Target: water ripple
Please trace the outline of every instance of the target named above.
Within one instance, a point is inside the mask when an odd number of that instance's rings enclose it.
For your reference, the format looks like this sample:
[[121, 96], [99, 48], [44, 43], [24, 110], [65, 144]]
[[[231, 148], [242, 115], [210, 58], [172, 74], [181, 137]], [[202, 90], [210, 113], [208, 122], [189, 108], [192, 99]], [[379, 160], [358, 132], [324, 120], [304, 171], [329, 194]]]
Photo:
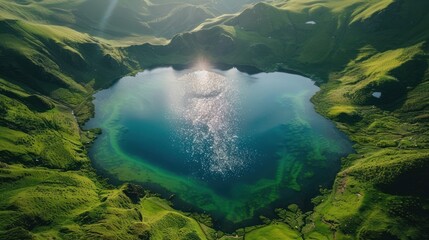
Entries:
[[238, 94], [237, 88], [234, 87], [234, 81], [216, 73], [207, 71], [197, 71], [186, 74], [178, 79], [179, 86], [176, 93], [177, 97], [171, 105], [176, 121], [180, 121], [186, 124], [176, 124], [183, 127], [178, 129], [180, 137], [181, 136], [188, 141], [182, 141], [184, 151], [190, 156], [189, 161], [195, 161], [201, 163], [201, 168], [206, 172], [224, 177], [233, 174], [237, 176], [245, 163], [250, 157], [246, 150], [239, 146], [239, 140], [237, 134], [239, 121], [237, 111], [239, 107]]

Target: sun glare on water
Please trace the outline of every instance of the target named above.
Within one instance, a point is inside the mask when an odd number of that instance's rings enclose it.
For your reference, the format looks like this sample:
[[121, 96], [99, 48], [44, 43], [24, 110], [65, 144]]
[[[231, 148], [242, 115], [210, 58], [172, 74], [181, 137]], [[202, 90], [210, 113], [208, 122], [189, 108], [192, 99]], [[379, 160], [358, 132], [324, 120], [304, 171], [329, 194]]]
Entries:
[[[185, 123], [182, 128], [178, 129], [180, 136], [185, 139], [183, 148], [192, 161], [200, 161], [203, 171], [222, 176], [227, 176], [232, 173], [235, 175], [239, 173], [245, 162], [249, 160], [249, 155], [240, 145], [237, 135], [239, 120], [237, 113], [237, 107], [239, 109], [238, 92], [234, 85], [234, 81], [214, 72], [203, 70], [197, 70], [186, 74], [178, 79], [178, 89], [175, 89], [176, 98], [170, 103], [175, 121], [184, 121]], [[205, 65], [201, 64], [198, 69], [204, 69]]]

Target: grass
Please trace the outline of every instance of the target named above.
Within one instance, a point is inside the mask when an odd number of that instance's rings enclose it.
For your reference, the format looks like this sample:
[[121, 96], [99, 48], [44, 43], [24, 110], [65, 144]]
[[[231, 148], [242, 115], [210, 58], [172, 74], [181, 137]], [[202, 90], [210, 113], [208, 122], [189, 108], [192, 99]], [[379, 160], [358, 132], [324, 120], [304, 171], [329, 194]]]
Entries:
[[256, 240], [287, 239], [302, 239], [299, 233], [293, 230], [287, 225], [283, 223], [274, 223], [269, 225], [268, 225], [258, 229], [256, 229], [246, 234], [245, 239]]
[[33, 166], [44, 166], [56, 168], [72, 169], [90, 162], [85, 154], [82, 143], [80, 141], [79, 128], [70, 110], [64, 108], [58, 107], [41, 112], [37, 110], [30, 110], [28, 106], [17, 100], [0, 94], [0, 102], [2, 110], [1, 118], [2, 126], [2, 133], [0, 140], [1, 161], [8, 163], [24, 163]]
[[[130, 71], [128, 66], [120, 67], [119, 61], [123, 56], [119, 51], [89, 36], [64, 27], [36, 24], [18, 20], [0, 20], [1, 29], [0, 36], [3, 40], [0, 46], [2, 50], [1, 58], [8, 61], [1, 61], [2, 77], [12, 81], [16, 85], [29, 87], [33, 90], [65, 103], [70, 106], [75, 106], [79, 104], [96, 88], [100, 88], [112, 82], [122, 75]], [[11, 71], [7, 69], [16, 69], [16, 71]]]
[[204, 227], [194, 219], [183, 215], [175, 210], [164, 200], [158, 198], [151, 197], [145, 198], [141, 201], [143, 222], [151, 226], [150, 233], [151, 239], [205, 239], [213, 235], [214, 231]]
[[[210, 239], [214, 231], [181, 212], [172, 209], [168, 202], [145, 193], [138, 196], [146, 196], [140, 201], [134, 202], [126, 190], [126, 186], [119, 189], [106, 189], [98, 183], [96, 179], [89, 177], [85, 171], [61, 171], [38, 167], [26, 168], [21, 165], [8, 165], [3, 163], [0, 172], [2, 197], [0, 199], [0, 204], [2, 220], [0, 224], [0, 229], [10, 229], [6, 231], [0, 231], [0, 237], [5, 235], [13, 229], [21, 234], [25, 233], [37, 239], [42, 239], [56, 237], [69, 239], [76, 237], [88, 239], [99, 238], [114, 238], [139, 239], [149, 236], [153, 239], [162, 239], [168, 235], [173, 239], [189, 239], [193, 237], [197, 239]], [[17, 231], [17, 225], [23, 228]]]
[[78, 172], [63, 172], [40, 168], [33, 168], [27, 169], [19, 165], [7, 165], [3, 164], [1, 171], [2, 184], [1, 186], [2, 196], [0, 200], [2, 210], [1, 212], [4, 217], [1, 223], [3, 229], [12, 229], [15, 227], [20, 226], [33, 231], [36, 235], [43, 231], [44, 226], [48, 225], [52, 226], [58, 226], [70, 221], [70, 216], [75, 215], [89, 207], [98, 200], [97, 187], [90, 179]]
[[327, 114], [329, 118], [334, 119], [340, 122], [347, 122], [359, 120], [359, 115], [354, 106], [348, 105], [337, 105], [330, 108]]

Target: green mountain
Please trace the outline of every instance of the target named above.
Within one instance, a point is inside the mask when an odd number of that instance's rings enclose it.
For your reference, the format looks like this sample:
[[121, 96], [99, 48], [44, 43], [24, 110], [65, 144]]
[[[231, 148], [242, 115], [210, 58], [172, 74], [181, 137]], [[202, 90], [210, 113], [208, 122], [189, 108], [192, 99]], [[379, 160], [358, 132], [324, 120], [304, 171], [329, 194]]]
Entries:
[[9, 19], [18, 19], [49, 24], [66, 26], [82, 32], [88, 33], [95, 36], [112, 39], [120, 39], [128, 37], [139, 37], [143, 36], [152, 37], [164, 37], [169, 38], [178, 33], [190, 30], [198, 25], [205, 20], [223, 14], [236, 12], [243, 8], [244, 5], [256, 2], [256, 0], [239, 0], [231, 2], [226, 0], [217, 1], [195, 0], [180, 1], [170, 0], [159, 0], [155, 1], [145, 0], [73, 0], [68, 1], [62, 0], [45, 0], [41, 1], [37, 0], [18, 0], [8, 1], [2, 0], [0, 3], [0, 11], [2, 18]]
[[0, 239], [199, 239], [234, 238], [212, 230], [209, 216], [181, 212], [173, 209], [168, 202], [134, 185], [110, 186], [94, 174], [87, 154], [88, 144], [97, 137], [99, 130], [82, 131], [80, 127], [92, 114], [91, 96], [96, 90], [107, 87], [120, 77], [145, 68], [168, 64], [193, 65], [201, 56], [216, 64], [253, 67], [265, 71], [294, 71], [314, 77], [322, 90], [312, 98], [317, 110], [334, 121], [354, 142], [356, 152], [343, 159], [342, 166], [332, 189], [325, 190], [313, 200], [315, 207], [313, 211], [305, 214], [294, 206], [277, 211], [279, 218], [274, 221], [264, 219], [266, 224], [237, 230], [236, 234], [253, 239], [428, 239], [429, 198], [425, 183], [429, 180], [426, 173], [429, 168], [429, 73], [428, 46], [429, 2], [422, 0], [321, 0], [280, 0], [257, 4], [237, 13], [246, 4], [259, 1], [152, 0], [109, 1], [93, 0], [13, 0], [0, 3]]

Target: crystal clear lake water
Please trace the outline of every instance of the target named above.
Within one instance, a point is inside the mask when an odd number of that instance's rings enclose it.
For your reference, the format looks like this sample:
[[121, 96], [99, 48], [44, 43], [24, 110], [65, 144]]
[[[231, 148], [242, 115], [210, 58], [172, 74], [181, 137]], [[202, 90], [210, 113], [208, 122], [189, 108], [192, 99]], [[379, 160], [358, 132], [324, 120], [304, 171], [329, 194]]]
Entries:
[[321, 187], [330, 187], [340, 166], [340, 158], [352, 151], [351, 144], [345, 136], [335, 128], [333, 123], [316, 113], [310, 99], [319, 89], [311, 79], [297, 75], [277, 72], [272, 73], [246, 74], [234, 68], [226, 71], [218, 70], [197, 70], [193, 69], [177, 70], [170, 67], [144, 71], [134, 76], [124, 77], [110, 88], [99, 92], [95, 96], [95, 117], [86, 124], [85, 128], [101, 128], [103, 132], [91, 147], [90, 155], [97, 169], [116, 181], [138, 183], [165, 196], [175, 195], [172, 200], [176, 207], [182, 210], [204, 212], [212, 215], [216, 226], [226, 230], [245, 224], [257, 223], [260, 215], [271, 216], [276, 207], [285, 207], [289, 204], [296, 203], [306, 210], [311, 209], [311, 198], [315, 197]]

